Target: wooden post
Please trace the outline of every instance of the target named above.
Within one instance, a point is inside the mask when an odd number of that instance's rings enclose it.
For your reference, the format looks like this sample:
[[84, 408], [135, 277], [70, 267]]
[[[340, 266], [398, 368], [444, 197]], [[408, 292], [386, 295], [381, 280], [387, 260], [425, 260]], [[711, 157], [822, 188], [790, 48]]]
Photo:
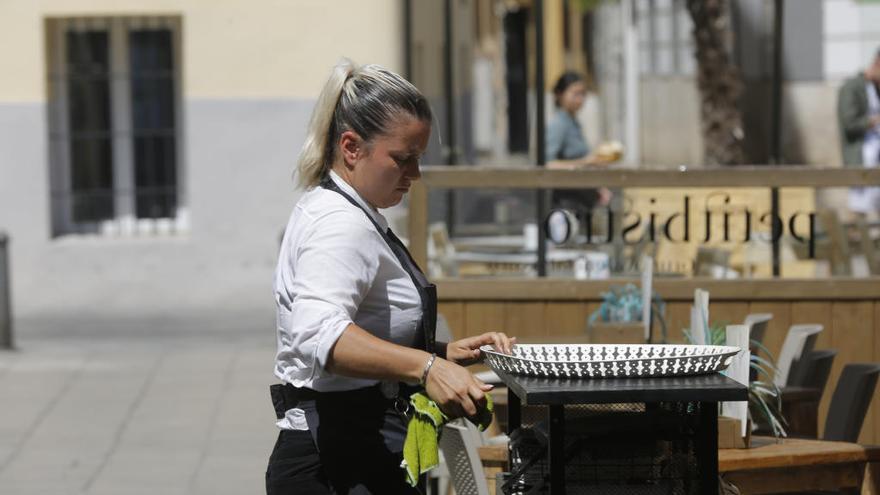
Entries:
[[428, 227], [428, 190], [426, 185], [422, 182], [414, 182], [410, 190], [408, 220], [408, 228], [409, 250], [417, 264], [427, 273], [427, 249]]

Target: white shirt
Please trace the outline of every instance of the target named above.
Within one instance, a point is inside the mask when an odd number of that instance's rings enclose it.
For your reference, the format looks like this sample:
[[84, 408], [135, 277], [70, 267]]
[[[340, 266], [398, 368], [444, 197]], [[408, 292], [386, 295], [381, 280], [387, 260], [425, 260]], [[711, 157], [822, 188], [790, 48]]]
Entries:
[[[283, 382], [320, 391], [350, 390], [375, 385], [377, 380], [345, 377], [332, 374], [326, 370], [330, 350], [344, 330], [352, 323], [385, 340], [407, 346], [416, 345], [417, 328], [422, 316], [421, 300], [411, 278], [365, 213], [336, 192], [318, 186], [306, 192], [294, 208], [284, 233], [274, 280], [274, 290], [277, 314], [277, 350], [274, 373]], [[386, 219], [362, 199], [351, 186], [331, 171], [330, 176], [339, 187], [359, 203], [380, 227], [387, 230]], [[283, 429], [306, 430], [308, 426], [302, 410], [292, 409], [276, 424]]]

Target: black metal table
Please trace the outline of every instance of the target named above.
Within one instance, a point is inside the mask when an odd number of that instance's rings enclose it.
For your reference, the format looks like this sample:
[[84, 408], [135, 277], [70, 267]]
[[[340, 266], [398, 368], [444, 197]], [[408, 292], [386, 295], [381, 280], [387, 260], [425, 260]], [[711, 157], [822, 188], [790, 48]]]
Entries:
[[705, 487], [714, 487], [713, 495], [717, 493], [718, 468], [717, 445], [718, 438], [717, 419], [717, 403], [724, 401], [748, 401], [748, 391], [745, 386], [719, 373], [685, 377], [645, 378], [561, 379], [523, 376], [509, 374], [498, 371], [498, 375], [508, 387], [508, 434], [521, 427], [521, 405], [546, 405], [549, 411], [548, 460], [549, 468], [550, 494], [555, 495], [565, 494], [564, 444], [565, 440], [565, 405], [589, 404], [683, 402], [700, 402], [697, 435], [698, 439], [697, 452], [700, 465], [700, 486]]

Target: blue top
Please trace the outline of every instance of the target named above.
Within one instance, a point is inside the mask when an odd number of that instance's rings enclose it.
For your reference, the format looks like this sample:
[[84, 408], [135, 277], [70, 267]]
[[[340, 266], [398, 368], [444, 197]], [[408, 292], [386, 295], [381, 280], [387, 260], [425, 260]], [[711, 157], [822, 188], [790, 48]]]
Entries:
[[590, 149], [583, 134], [582, 129], [578, 121], [567, 111], [558, 109], [548, 125], [545, 137], [546, 141], [545, 158], [547, 163], [556, 160], [569, 160], [583, 158], [590, 154]]

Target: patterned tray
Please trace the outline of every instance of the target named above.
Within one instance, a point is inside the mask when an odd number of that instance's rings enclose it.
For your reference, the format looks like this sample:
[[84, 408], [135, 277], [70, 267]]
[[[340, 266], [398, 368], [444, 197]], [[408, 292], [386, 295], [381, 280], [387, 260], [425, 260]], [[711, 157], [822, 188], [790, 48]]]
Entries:
[[488, 363], [495, 371], [543, 377], [583, 377], [596, 378], [680, 376], [706, 374], [726, 369], [740, 349], [736, 347], [705, 345], [637, 344], [568, 344], [560, 345], [516, 344], [511, 355], [498, 353], [490, 346], [481, 347]]

